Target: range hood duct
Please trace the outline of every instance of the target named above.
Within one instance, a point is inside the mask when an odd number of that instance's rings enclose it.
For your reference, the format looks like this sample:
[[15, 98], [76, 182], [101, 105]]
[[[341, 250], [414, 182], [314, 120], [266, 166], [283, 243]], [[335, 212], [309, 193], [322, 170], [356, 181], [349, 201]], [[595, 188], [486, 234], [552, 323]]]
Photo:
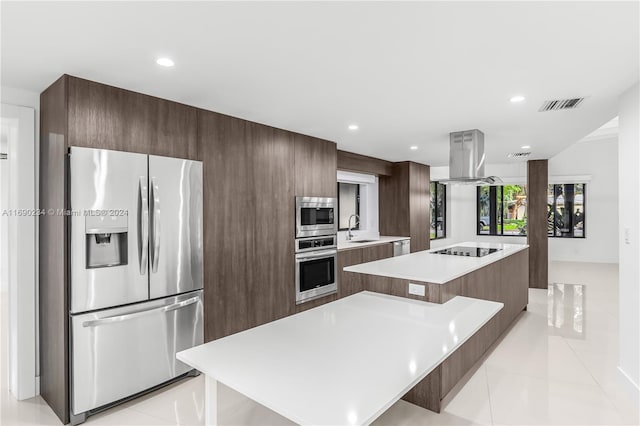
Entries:
[[439, 181], [440, 183], [452, 185], [493, 185], [501, 183], [501, 179], [495, 176], [485, 177], [484, 167], [485, 163], [484, 142], [484, 133], [477, 129], [455, 132], [450, 133], [450, 148], [449, 179]]

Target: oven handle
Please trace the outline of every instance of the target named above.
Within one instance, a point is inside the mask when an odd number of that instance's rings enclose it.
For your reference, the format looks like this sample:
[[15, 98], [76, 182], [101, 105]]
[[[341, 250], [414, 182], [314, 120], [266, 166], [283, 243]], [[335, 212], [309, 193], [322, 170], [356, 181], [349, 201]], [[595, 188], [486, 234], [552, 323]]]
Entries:
[[334, 249], [332, 250], [316, 251], [308, 253], [296, 254], [296, 260], [310, 260], [329, 256], [333, 255], [337, 255], [337, 250]]

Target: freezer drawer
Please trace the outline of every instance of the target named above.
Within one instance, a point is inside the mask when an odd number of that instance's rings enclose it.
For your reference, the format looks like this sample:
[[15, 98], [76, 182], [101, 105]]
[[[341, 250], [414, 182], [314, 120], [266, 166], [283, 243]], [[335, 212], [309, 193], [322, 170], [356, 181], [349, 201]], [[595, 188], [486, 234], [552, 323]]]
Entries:
[[203, 313], [202, 290], [176, 296], [93, 313], [71, 316], [72, 346], [72, 398], [71, 411], [76, 415], [115, 401], [147, 389], [187, 372], [191, 368], [174, 358], [177, 352], [203, 343]]

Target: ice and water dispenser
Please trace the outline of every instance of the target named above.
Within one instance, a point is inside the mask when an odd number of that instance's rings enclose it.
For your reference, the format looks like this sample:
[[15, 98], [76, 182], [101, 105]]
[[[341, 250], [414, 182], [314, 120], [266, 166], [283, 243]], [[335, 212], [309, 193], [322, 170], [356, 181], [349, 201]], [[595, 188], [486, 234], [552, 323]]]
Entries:
[[85, 221], [86, 259], [86, 265], [87, 269], [117, 266], [128, 264], [128, 216], [117, 216], [97, 215], [95, 216], [86, 216]]

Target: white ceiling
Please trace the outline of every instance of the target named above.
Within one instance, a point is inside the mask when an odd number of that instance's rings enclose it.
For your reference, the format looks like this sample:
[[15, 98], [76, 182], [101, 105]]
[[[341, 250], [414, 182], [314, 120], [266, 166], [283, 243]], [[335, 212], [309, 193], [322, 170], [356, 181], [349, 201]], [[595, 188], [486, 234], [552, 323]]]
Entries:
[[[506, 154], [531, 144], [534, 158], [549, 158], [602, 125], [617, 114], [617, 97], [639, 79], [639, 2], [226, 2], [43, 2], [1, 2], [2, 85], [40, 92], [61, 75], [65, 73], [336, 141], [341, 149], [392, 160], [413, 160], [437, 166], [448, 164], [448, 132], [478, 128], [484, 132], [488, 163], [507, 162]], [[574, 111], [536, 112], [545, 99], [588, 96], [583, 105]], [[169, 70], [154, 64], [158, 56], [170, 56], [177, 65]], [[528, 98], [521, 104], [511, 104], [508, 99], [518, 93]], [[361, 129], [353, 133], [346, 128], [356, 122]], [[409, 151], [410, 144], [420, 146], [418, 151]]]

